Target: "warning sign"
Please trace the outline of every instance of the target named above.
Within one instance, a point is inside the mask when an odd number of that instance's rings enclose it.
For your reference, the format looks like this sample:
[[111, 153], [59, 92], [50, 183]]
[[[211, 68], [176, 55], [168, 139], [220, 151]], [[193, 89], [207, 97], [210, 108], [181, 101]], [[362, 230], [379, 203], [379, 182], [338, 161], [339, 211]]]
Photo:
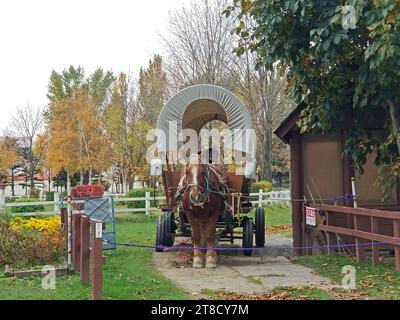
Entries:
[[316, 219], [317, 209], [315, 208], [310, 207], [306, 207], [306, 223], [307, 225], [316, 226]]

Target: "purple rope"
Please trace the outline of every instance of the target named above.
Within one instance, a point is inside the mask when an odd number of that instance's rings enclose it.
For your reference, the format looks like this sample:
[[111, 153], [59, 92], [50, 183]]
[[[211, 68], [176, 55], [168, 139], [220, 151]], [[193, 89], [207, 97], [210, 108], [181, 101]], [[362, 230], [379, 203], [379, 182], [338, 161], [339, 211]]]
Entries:
[[169, 251], [185, 251], [204, 250], [227, 251], [251, 251], [264, 250], [268, 248], [284, 249], [289, 250], [294, 250], [317, 249], [332, 248], [345, 247], [349, 248], [350, 247], [377, 245], [383, 245], [389, 243], [383, 242], [377, 242], [353, 244], [334, 245], [312, 246], [292, 246], [294, 247], [286, 246], [271, 246], [252, 248], [220, 248], [222, 247], [216, 248], [196, 248], [184, 246], [174, 246], [170, 247], [161, 245], [157, 246], [153, 245], [131, 244], [127, 243], [114, 243], [106, 242], [104, 243], [119, 246], [133, 247], [140, 248], [155, 249], [159, 249], [163, 251], [166, 249]]

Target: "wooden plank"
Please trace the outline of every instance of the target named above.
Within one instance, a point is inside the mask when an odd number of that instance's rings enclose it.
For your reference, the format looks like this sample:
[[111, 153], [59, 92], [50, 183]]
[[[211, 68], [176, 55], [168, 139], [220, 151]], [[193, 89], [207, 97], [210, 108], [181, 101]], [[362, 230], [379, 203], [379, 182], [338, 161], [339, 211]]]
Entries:
[[29, 206], [36, 206], [40, 205], [47, 206], [53, 206], [55, 203], [55, 201], [38, 201], [36, 202], [19, 202], [7, 203], [3, 206], [8, 207], [12, 207]]
[[61, 208], [61, 222], [64, 233], [65, 243], [65, 256], [67, 259], [68, 255], [68, 216], [67, 209], [65, 208]]
[[83, 215], [81, 217], [81, 246], [80, 257], [81, 255], [80, 262], [80, 274], [81, 284], [89, 284], [90, 262], [90, 255], [89, 240], [90, 228], [89, 219], [87, 216]]
[[[396, 245], [398, 246], [395, 246], [395, 265], [396, 271], [399, 271], [400, 273], [400, 245]], [[393, 221], [393, 233], [394, 237], [400, 240], [400, 222], [398, 221]]]
[[91, 227], [91, 250], [92, 272], [92, 300], [102, 300], [102, 290], [103, 292], [102, 285], [103, 280], [102, 277], [103, 260], [102, 249], [102, 237], [99, 233], [100, 228], [102, 231], [102, 223], [95, 221], [90, 221]]
[[400, 239], [394, 237], [382, 235], [374, 234], [365, 231], [355, 230], [339, 227], [321, 225], [321, 226], [316, 227], [320, 230], [352, 236], [375, 241], [394, 245], [400, 245]]
[[76, 273], [80, 271], [80, 260], [81, 254], [80, 256], [81, 244], [81, 214], [74, 214], [72, 217], [72, 265], [73, 269]]
[[[379, 262], [379, 249], [378, 245], [374, 244], [374, 241], [372, 241], [372, 263], [373, 267], [374, 267], [378, 266]], [[378, 232], [378, 218], [372, 217], [371, 218], [371, 233], [373, 233], [377, 234]]]
[[345, 214], [356, 215], [381, 218], [400, 220], [400, 215], [398, 211], [389, 211], [373, 209], [361, 208], [353, 208], [341, 206], [329, 205], [314, 204], [310, 204], [310, 207], [316, 208], [320, 210], [325, 210], [333, 212], [341, 213]]
[[[353, 176], [352, 162], [351, 157], [344, 155], [343, 160], [343, 194], [352, 194], [352, 186], [351, 179]], [[349, 135], [349, 131], [347, 125], [342, 132], [342, 148], [344, 151], [344, 143]], [[352, 229], [354, 226], [354, 222], [352, 216], [346, 214], [346, 227]], [[344, 206], [349, 207], [353, 207], [353, 201], [345, 198], [344, 202]], [[354, 243], [355, 239], [351, 237], [347, 237], [346, 240], [349, 243]]]
[[[325, 232], [327, 240], [327, 249], [328, 255], [332, 255], [330, 254], [334, 253], [334, 249], [332, 252], [331, 243], [331, 234], [329, 232]], [[327, 211], [325, 215], [325, 220], [326, 224], [325, 225], [329, 226], [329, 212]]]
[[[291, 133], [290, 140], [290, 149], [291, 171], [291, 192], [293, 199], [302, 199], [302, 177], [301, 173], [302, 169], [301, 164], [301, 144], [300, 135], [297, 131]], [[302, 213], [302, 203], [298, 201], [292, 201], [292, 213], [293, 235], [293, 245], [296, 247], [300, 247], [302, 244], [302, 236], [303, 238], [302, 229], [303, 216]], [[295, 254], [302, 254], [302, 250], [298, 250]]]
[[[358, 262], [365, 260], [365, 252], [364, 247], [360, 246], [359, 246], [361, 242], [359, 238], [354, 238], [354, 239], [356, 246], [355, 248], [356, 252], [356, 257]], [[353, 219], [354, 231], [356, 231], [359, 229], [358, 218], [357, 216], [353, 216]]]

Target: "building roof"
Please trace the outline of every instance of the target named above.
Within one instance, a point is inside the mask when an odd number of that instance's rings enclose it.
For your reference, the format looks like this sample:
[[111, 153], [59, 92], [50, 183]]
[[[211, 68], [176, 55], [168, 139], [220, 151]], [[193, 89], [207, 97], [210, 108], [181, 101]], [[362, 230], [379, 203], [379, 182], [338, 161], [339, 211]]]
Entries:
[[304, 100], [299, 104], [298, 104], [294, 110], [288, 115], [274, 131], [274, 135], [275, 134], [284, 142], [288, 144], [289, 142], [289, 132], [295, 128], [297, 127], [297, 123], [300, 119], [301, 113], [304, 108], [305, 108], [305, 104]]

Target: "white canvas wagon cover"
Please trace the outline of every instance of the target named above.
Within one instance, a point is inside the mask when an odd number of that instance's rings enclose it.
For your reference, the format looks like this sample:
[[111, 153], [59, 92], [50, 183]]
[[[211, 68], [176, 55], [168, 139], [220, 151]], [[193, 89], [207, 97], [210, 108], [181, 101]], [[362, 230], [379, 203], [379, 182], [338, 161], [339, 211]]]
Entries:
[[[168, 152], [180, 147], [182, 141], [176, 145], [169, 145], [169, 138], [172, 134], [175, 138], [183, 129], [192, 129], [199, 133], [203, 126], [207, 123], [213, 120], [218, 120], [227, 124], [234, 134], [234, 138], [233, 145], [235, 150], [246, 154], [247, 160], [254, 163], [256, 146], [254, 130], [253, 130], [251, 113], [237, 97], [228, 90], [218, 86], [206, 84], [201, 84], [188, 87], [182, 90], [171, 98], [163, 108], [159, 116], [157, 124], [157, 128], [166, 134], [166, 139], [157, 140], [158, 150]], [[240, 136], [235, 134], [235, 129], [240, 129], [243, 134]], [[171, 122], [175, 122], [176, 125], [171, 126]], [[250, 171], [254, 171], [253, 167]]]

